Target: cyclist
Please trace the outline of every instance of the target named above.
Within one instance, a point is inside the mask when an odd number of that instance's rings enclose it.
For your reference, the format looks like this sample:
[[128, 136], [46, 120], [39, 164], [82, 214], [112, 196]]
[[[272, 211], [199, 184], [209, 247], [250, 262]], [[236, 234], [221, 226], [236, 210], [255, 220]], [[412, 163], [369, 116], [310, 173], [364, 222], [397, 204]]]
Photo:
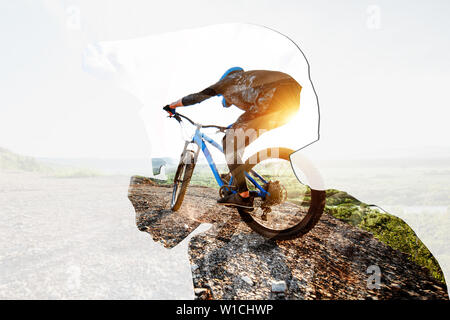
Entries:
[[[228, 127], [222, 142], [228, 166], [233, 177], [237, 192], [218, 200], [218, 204], [232, 206], [236, 206], [249, 209], [253, 209], [253, 198], [248, 190], [242, 163], [242, 157], [245, 147], [266, 131], [271, 130], [287, 123], [290, 119], [299, 109], [301, 86], [288, 74], [276, 71], [262, 70], [245, 71], [239, 67], [234, 67], [227, 70], [222, 76], [218, 82], [199, 92], [188, 95], [177, 101], [165, 106], [164, 110], [172, 116], [176, 113], [176, 108], [196, 104], [215, 96], [223, 96], [222, 103], [225, 108], [234, 105], [245, 112], [239, 117], [235, 123]], [[242, 144], [242, 138], [241, 134], [245, 136]]]

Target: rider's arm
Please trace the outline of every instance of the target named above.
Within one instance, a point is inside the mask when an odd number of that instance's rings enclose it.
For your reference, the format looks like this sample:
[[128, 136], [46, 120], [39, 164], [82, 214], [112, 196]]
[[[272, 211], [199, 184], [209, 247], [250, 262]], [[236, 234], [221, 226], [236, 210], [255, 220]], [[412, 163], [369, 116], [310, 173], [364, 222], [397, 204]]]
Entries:
[[213, 88], [209, 87], [200, 92], [188, 95], [170, 105], [171, 108], [174, 108], [182, 106], [187, 106], [199, 103], [205, 100], [217, 95], [217, 93]]

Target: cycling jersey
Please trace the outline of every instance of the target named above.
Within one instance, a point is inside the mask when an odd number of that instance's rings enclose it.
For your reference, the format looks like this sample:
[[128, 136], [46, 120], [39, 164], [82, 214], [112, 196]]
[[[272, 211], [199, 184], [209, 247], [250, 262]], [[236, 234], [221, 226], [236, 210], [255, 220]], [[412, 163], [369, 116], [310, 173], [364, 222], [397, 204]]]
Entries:
[[203, 101], [214, 96], [222, 95], [225, 100], [227, 105], [233, 105], [245, 111], [262, 114], [271, 111], [275, 111], [280, 108], [293, 107], [289, 100], [289, 107], [284, 103], [272, 103], [272, 100], [279, 98], [278, 91], [284, 91], [285, 95], [288, 90], [299, 94], [301, 87], [292, 77], [287, 74], [278, 71], [258, 70], [251, 71], [235, 71], [213, 85], [199, 92], [184, 97], [181, 101], [184, 106], [192, 105]]

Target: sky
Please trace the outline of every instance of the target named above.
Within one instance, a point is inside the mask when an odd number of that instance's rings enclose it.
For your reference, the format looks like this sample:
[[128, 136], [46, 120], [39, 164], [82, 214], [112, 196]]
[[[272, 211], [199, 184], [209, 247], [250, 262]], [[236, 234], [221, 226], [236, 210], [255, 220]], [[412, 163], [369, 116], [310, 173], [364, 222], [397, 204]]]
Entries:
[[[273, 1], [217, 1], [161, 2], [154, 4], [147, 1], [47, 1], [4, 2], [0, 4], [0, 31], [2, 55], [0, 62], [0, 145], [19, 153], [35, 156], [77, 158], [84, 157], [131, 158], [148, 157], [150, 150], [149, 138], [141, 117], [142, 102], [134, 95], [82, 71], [81, 54], [90, 43], [133, 39], [166, 32], [230, 22], [255, 23], [273, 28], [292, 38], [304, 51], [311, 65], [311, 76], [319, 97], [321, 114], [321, 136], [319, 152], [323, 158], [390, 156], [402, 157], [449, 156], [448, 136], [449, 100], [446, 87], [449, 82], [449, 1], [285, 1], [281, 3]], [[176, 43], [160, 51], [178, 50]], [[232, 50], [240, 50], [231, 44], [223, 44]]]

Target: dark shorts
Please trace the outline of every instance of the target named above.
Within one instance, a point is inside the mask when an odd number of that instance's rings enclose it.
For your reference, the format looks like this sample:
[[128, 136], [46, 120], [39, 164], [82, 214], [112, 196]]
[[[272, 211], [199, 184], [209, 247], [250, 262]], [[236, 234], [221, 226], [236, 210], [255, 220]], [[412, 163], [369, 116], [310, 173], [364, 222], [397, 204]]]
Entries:
[[300, 105], [300, 96], [301, 88], [297, 82], [287, 82], [289, 83], [280, 84], [276, 89], [271, 99], [263, 104], [254, 106], [248, 111], [242, 114], [232, 126], [233, 129], [271, 130], [287, 123], [298, 112]]
[[239, 192], [248, 191], [242, 165], [243, 161], [242, 157], [246, 147], [262, 134], [267, 131], [274, 129], [289, 122], [299, 109], [300, 95], [301, 88], [296, 82], [278, 86], [272, 97], [268, 103], [257, 106], [253, 106], [250, 110], [242, 114], [226, 133], [223, 140], [223, 146], [229, 168], [235, 178], [235, 183]]

